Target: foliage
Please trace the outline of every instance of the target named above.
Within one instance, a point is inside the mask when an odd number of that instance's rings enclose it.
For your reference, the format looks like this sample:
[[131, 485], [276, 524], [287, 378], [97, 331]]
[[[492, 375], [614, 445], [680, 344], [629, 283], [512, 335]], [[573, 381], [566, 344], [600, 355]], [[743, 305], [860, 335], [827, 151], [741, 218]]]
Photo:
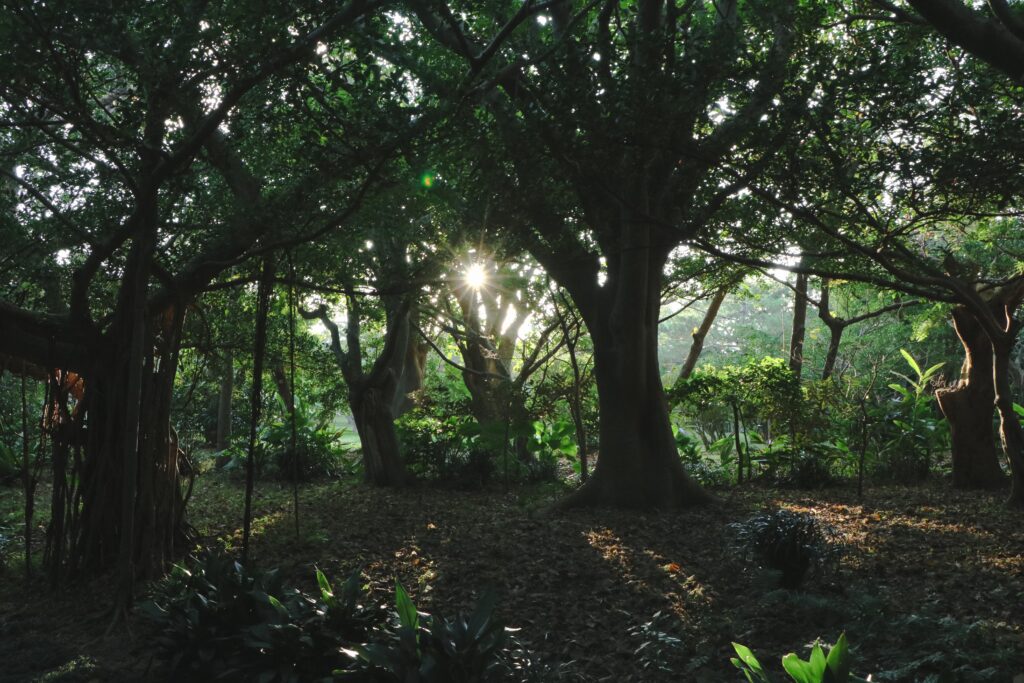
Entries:
[[[852, 663], [845, 635], [841, 634], [826, 656], [819, 643], [814, 643], [809, 660], [803, 660], [795, 653], [790, 653], [783, 657], [782, 664], [785, 671], [795, 683], [858, 683], [864, 680], [851, 675], [850, 671]], [[773, 680], [748, 647], [736, 643], [732, 643], [737, 656], [731, 659], [731, 663], [743, 673], [749, 683], [769, 683]]]
[[473, 488], [484, 486], [494, 474], [494, 463], [492, 453], [479, 442], [480, 426], [470, 417], [464, 414], [453, 413], [443, 417], [422, 406], [418, 406], [401, 417], [396, 425], [406, 464], [411, 473], [418, 477], [449, 484], [462, 488]]
[[21, 475], [23, 465], [21, 455], [8, 445], [0, 443], [0, 484], [9, 484], [17, 480]]
[[318, 593], [312, 596], [283, 586], [278, 571], [252, 572], [225, 555], [209, 552], [192, 561], [187, 568], [179, 564], [140, 609], [160, 630], [155, 643], [174, 680], [279, 681], [382, 680], [456, 682], [520, 679], [533, 666], [509, 631], [494, 620], [495, 595], [486, 593], [472, 614], [451, 620], [418, 612], [402, 586], [396, 582], [396, 621], [390, 623], [383, 612], [367, 606], [358, 572], [350, 576], [336, 592], [323, 572], [316, 570]]
[[574, 469], [578, 474], [580, 470], [580, 462], [578, 456], [579, 449], [576, 440], [575, 426], [570, 419], [556, 419], [549, 421], [535, 420], [532, 424], [532, 431], [528, 436], [526, 442], [527, 449], [536, 461], [536, 466], [541, 474], [541, 478], [551, 478], [557, 470], [557, 461], [566, 460], [572, 463]]
[[[703, 454], [699, 441], [689, 436], [683, 427], [679, 426], [674, 428], [676, 446], [681, 460], [686, 468], [689, 475], [697, 480], [702, 486], [709, 487], [723, 486], [728, 484], [730, 475], [728, 467], [729, 461], [728, 456], [720, 457], [717, 463]], [[723, 444], [724, 448], [731, 450], [732, 439], [728, 438]]]
[[948, 444], [948, 424], [941, 417], [936, 407], [932, 384], [944, 363], [937, 363], [924, 371], [910, 353], [901, 348], [900, 352], [914, 376], [893, 372], [907, 384], [891, 383], [887, 386], [899, 396], [886, 412], [886, 422], [894, 427], [883, 441], [878, 463], [879, 473], [903, 484], [910, 484], [919, 482], [928, 476], [936, 453]]
[[668, 394], [670, 398], [692, 422], [706, 449], [717, 453], [724, 470], [733, 456], [739, 457], [748, 474], [752, 474], [756, 465], [759, 471], [774, 477], [790, 465], [789, 456], [800, 451], [802, 445], [809, 443], [809, 436], [802, 428], [805, 406], [799, 380], [782, 358], [765, 357], [751, 360], [742, 366], [727, 366], [720, 368], [703, 368], [676, 382]]
[[7, 566], [7, 557], [9, 548], [15, 545], [18, 539], [13, 530], [5, 526], [0, 526], [0, 572]]
[[671, 660], [685, 653], [682, 640], [678, 637], [668, 632], [674, 621], [671, 614], [660, 611], [654, 613], [648, 621], [630, 628], [628, 632], [633, 639], [641, 641], [639, 646], [632, 652], [640, 669], [647, 672], [674, 673], [675, 669]]
[[262, 448], [268, 451], [276, 473], [282, 478], [291, 480], [294, 476], [296, 464], [293, 459], [298, 457], [299, 479], [338, 476], [347, 470], [345, 456], [346, 450], [343, 446], [344, 429], [339, 430], [331, 427], [332, 413], [323, 411], [319, 415], [315, 415], [308, 403], [296, 396], [294, 400], [295, 406], [295, 453], [291, 449], [292, 429], [292, 417], [284, 405], [284, 401], [278, 397], [283, 413], [264, 427], [260, 437]]
[[252, 572], [225, 554], [205, 553], [186, 566], [176, 565], [168, 578], [157, 588], [152, 600], [139, 606], [143, 613], [153, 621], [159, 631], [155, 644], [173, 679], [291, 681], [329, 680], [330, 671], [346, 663], [337, 645], [366, 638], [377, 616], [360, 601], [358, 574], [351, 576], [336, 596], [325, 576], [317, 572], [320, 595], [317, 600], [296, 590], [284, 588], [278, 571]]
[[356, 661], [356, 671], [383, 674], [380, 680], [395, 681], [403, 683], [470, 683], [507, 680], [516, 672], [522, 674], [530, 663], [522, 658], [520, 649], [508, 630], [493, 619], [496, 597], [493, 592], [485, 593], [471, 614], [458, 616], [452, 620], [419, 612], [400, 583], [395, 583], [395, 606], [398, 617], [397, 627], [382, 641], [357, 646], [347, 653]]
[[810, 513], [799, 513], [781, 509], [774, 512], [756, 516], [744, 522], [729, 525], [736, 537], [736, 545], [742, 552], [753, 555], [763, 567], [778, 572], [780, 585], [792, 589], [800, 587], [809, 572], [820, 572], [837, 567], [843, 549], [838, 543], [838, 532], [832, 527], [821, 522]]

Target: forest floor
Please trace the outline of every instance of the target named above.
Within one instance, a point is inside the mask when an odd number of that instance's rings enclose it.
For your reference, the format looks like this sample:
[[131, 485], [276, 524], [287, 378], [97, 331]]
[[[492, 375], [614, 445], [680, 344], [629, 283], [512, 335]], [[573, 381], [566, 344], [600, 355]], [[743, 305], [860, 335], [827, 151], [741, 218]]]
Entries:
[[[729, 663], [732, 640], [749, 645], [764, 664], [780, 674], [779, 657], [793, 650], [805, 656], [816, 637], [831, 643], [845, 630], [853, 649], [856, 672], [880, 680], [914, 681], [945, 672], [944, 681], [1024, 681], [1024, 527], [1020, 515], [1006, 511], [999, 495], [953, 492], [940, 482], [916, 488], [870, 487], [861, 501], [848, 486], [810, 492], [749, 486], [722, 492], [723, 501], [713, 507], [660, 514], [610, 510], [583, 510], [554, 515], [539, 512], [554, 490], [463, 492], [423, 487], [400, 492], [376, 490], [347, 481], [305, 485], [300, 490], [300, 530], [296, 535], [289, 488], [262, 482], [256, 496], [253, 554], [260, 567], [281, 567], [293, 585], [312, 591], [316, 565], [336, 581], [361, 568], [381, 602], [391, 602], [396, 577], [406, 586], [420, 610], [448, 615], [470, 608], [484, 588], [499, 591], [499, 616], [542, 661], [562, 668], [552, 681], [739, 681], [742, 677]], [[153, 676], [144, 625], [134, 620], [105, 636], [108, 581], [101, 579], [48, 594], [40, 580], [26, 588], [18, 566], [0, 570], [0, 681], [63, 680], [100, 681], [143, 680]], [[810, 579], [801, 592], [774, 589], [771, 576], [757, 570], [732, 545], [730, 523], [779, 507], [812, 512], [837, 528], [847, 549], [837, 574]], [[242, 482], [218, 473], [201, 476], [191, 506], [191, 520], [208, 544], [238, 547]], [[0, 488], [0, 525], [14, 526], [21, 497], [16, 488]]]

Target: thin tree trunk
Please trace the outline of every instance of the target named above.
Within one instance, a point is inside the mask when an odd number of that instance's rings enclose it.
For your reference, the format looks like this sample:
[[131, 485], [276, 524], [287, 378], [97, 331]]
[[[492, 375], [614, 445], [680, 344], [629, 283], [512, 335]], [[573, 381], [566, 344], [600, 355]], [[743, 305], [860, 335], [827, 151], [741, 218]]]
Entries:
[[278, 394], [282, 401], [286, 409], [290, 409], [294, 402], [293, 389], [282, 360], [276, 360], [271, 367], [271, 375], [275, 383]]
[[681, 381], [689, 378], [695, 368], [702, 351], [706, 337], [712, 326], [719, 312], [721, 306], [728, 293], [728, 288], [723, 286], [716, 291], [711, 300], [700, 325], [692, 333], [693, 340], [686, 359], [680, 370], [677, 381]]
[[806, 317], [808, 301], [807, 296], [808, 278], [807, 274], [799, 273], [796, 279], [793, 320], [789, 356], [789, 368], [799, 380], [802, 373], [804, 354], [804, 343], [806, 331]]
[[822, 380], [826, 380], [832, 377], [839, 351], [842, 335], [846, 326], [839, 324], [827, 324], [830, 334], [828, 346], [822, 372]]
[[253, 357], [253, 373], [250, 415], [250, 422], [243, 523], [242, 556], [243, 563], [248, 561], [254, 487], [257, 433], [262, 403], [263, 370], [266, 341], [267, 320], [272, 287], [273, 268], [269, 259], [264, 264], [257, 296], [258, 304]]
[[21, 377], [21, 417], [22, 439], [22, 472], [24, 499], [24, 528], [25, 578], [27, 583], [31, 578], [32, 537], [34, 513], [35, 491], [36, 484], [34, 468], [31, 466], [28, 427], [28, 415], [26, 378], [23, 370]]
[[221, 451], [229, 447], [232, 435], [232, 400], [234, 388], [234, 377], [233, 354], [230, 349], [225, 352], [218, 399], [217, 422], [215, 444], [216, 450]]

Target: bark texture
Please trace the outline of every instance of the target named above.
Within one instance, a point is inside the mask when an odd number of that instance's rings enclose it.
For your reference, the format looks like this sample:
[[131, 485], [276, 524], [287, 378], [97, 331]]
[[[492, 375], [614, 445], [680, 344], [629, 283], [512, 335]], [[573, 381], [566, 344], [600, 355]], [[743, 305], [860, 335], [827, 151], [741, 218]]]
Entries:
[[995, 397], [995, 389], [993, 383], [993, 356], [991, 343], [975, 317], [962, 306], [953, 311], [954, 327], [964, 348], [965, 356], [959, 381], [954, 385], [937, 391], [936, 396], [940, 409], [949, 423], [952, 443], [953, 485], [958, 488], [995, 488], [1006, 482], [998, 462], [993, 424]]

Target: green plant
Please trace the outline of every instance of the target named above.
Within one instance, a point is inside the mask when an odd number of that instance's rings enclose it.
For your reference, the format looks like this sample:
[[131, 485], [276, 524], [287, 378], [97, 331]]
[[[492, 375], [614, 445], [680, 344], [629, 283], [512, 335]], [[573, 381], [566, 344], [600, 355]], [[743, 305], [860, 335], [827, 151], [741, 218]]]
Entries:
[[502, 680], [523, 667], [516, 665], [516, 653], [520, 652], [508, 630], [494, 620], [495, 594], [486, 592], [469, 616], [459, 615], [453, 621], [419, 612], [400, 583], [395, 581], [395, 606], [399, 623], [388, 640], [359, 646], [347, 651], [357, 665], [356, 673], [376, 673], [385, 679], [409, 683], [469, 683]]
[[677, 670], [672, 659], [684, 657], [685, 653], [682, 640], [668, 632], [676, 623], [671, 614], [658, 611], [646, 622], [630, 628], [627, 633], [633, 638], [642, 642], [632, 653], [639, 668], [648, 672], [673, 673]]
[[15, 481], [21, 477], [22, 467], [21, 455], [13, 448], [3, 443], [0, 443], [0, 484], [8, 484]]
[[425, 407], [417, 407], [402, 417], [397, 423], [397, 429], [407, 467], [418, 477], [449, 484], [462, 488], [477, 488], [489, 482], [495, 470], [494, 455], [487, 443], [493, 435], [482, 433], [477, 422], [463, 413], [456, 412], [443, 418], [435, 415]]
[[900, 397], [887, 416], [888, 421], [897, 428], [895, 434], [884, 440], [880, 455], [881, 473], [901, 483], [908, 484], [919, 482], [928, 476], [935, 453], [945, 446], [948, 440], [948, 425], [936, 412], [934, 393], [930, 391], [931, 385], [944, 363], [938, 363], [924, 371], [908, 351], [901, 349], [901, 354], [913, 373], [913, 377], [900, 373], [893, 373], [906, 382], [906, 386], [898, 383], [889, 383], [889, 387]]
[[810, 513], [797, 513], [785, 509], [756, 516], [744, 522], [729, 525], [735, 534], [737, 546], [742, 552], [752, 554], [761, 565], [769, 570], [779, 572], [779, 582], [782, 587], [793, 589], [800, 586], [810, 571], [821, 572], [836, 566], [842, 553], [842, 546], [837, 542], [838, 532], [832, 527], [819, 521]]
[[[795, 683], [866, 683], [866, 681], [850, 674], [851, 660], [845, 634], [841, 634], [836, 643], [831, 646], [827, 657], [819, 644], [815, 642], [809, 660], [802, 660], [796, 653], [789, 653], [782, 658], [782, 664], [785, 671]], [[772, 679], [749, 648], [734, 642], [732, 644], [737, 656], [729, 661], [742, 672], [749, 683], [771, 683]]]
[[282, 681], [287, 682], [329, 680], [330, 672], [347, 663], [338, 645], [364, 640], [379, 617], [359, 601], [358, 574], [347, 580], [340, 595], [335, 595], [325, 575], [316, 572], [321, 593], [319, 601], [294, 589], [284, 589], [278, 571], [252, 572], [226, 555], [207, 552], [186, 565], [176, 565], [167, 579], [157, 587], [151, 600], [141, 604], [139, 610], [153, 622], [159, 632], [154, 642], [172, 680]]
[[565, 460], [571, 462], [574, 470], [578, 475], [581, 469], [574, 423], [568, 419], [558, 419], [550, 421], [535, 420], [528, 426], [532, 427], [526, 435], [526, 449], [533, 455], [538, 476], [533, 478], [546, 479], [553, 478], [557, 470], [558, 461]]
[[292, 417], [282, 399], [278, 396], [281, 412], [280, 416], [265, 426], [260, 437], [262, 447], [269, 453], [278, 476], [285, 479], [294, 478], [297, 469], [299, 479], [339, 476], [345, 469], [342, 456], [344, 450], [341, 445], [345, 430], [334, 429], [330, 424], [333, 415], [325, 410], [317, 416], [305, 401], [296, 396], [294, 400], [295, 408], [294, 420], [295, 440], [294, 453], [292, 447]]
[[0, 572], [6, 567], [8, 549], [15, 545], [17, 538], [13, 532], [13, 530], [4, 526], [0, 526]]
[[[717, 463], [703, 454], [699, 441], [689, 436], [683, 428], [677, 426], [674, 430], [676, 444], [680, 459], [683, 463], [689, 475], [697, 480], [704, 487], [725, 486], [729, 481], [729, 471], [726, 467], [731, 461], [728, 456], [720, 457]], [[731, 437], [728, 437], [726, 447], [731, 453]]]

